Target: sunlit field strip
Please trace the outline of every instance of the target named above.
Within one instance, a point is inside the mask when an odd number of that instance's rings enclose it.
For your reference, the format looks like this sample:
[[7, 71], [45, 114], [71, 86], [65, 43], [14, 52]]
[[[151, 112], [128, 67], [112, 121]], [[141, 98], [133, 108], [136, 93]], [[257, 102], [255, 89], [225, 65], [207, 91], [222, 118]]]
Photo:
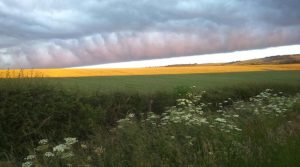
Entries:
[[171, 74], [184, 74], [207, 73], [218, 73], [239, 72], [262, 71], [279, 71], [296, 70], [300, 70], [300, 64], [284, 64], [282, 65], [227, 65], [225, 66], [221, 65], [193, 66], [169, 67], [142, 68], [114, 69], [35, 69], [13, 70], [0, 70], [0, 77], [3, 78], [33, 77], [76, 77], [99, 76], [119, 76], [142, 75], [148, 75]]

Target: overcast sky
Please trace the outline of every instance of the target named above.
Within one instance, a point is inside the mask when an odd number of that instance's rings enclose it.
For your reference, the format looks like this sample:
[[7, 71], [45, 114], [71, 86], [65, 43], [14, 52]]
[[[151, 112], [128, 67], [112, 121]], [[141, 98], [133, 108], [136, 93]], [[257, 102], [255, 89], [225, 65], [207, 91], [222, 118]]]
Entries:
[[300, 0], [294, 0], [180, 0], [56, 0], [0, 0], [0, 68], [36, 68], [67, 67], [108, 63], [194, 55], [264, 48], [274, 46], [278, 46], [300, 44]]

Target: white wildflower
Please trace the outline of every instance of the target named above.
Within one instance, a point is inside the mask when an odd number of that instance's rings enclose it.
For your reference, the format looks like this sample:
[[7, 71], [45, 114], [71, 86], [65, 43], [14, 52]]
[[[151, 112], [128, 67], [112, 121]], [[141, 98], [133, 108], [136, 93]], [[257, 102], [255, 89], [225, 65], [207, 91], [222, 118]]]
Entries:
[[33, 166], [33, 163], [31, 161], [27, 161], [27, 162], [22, 163], [22, 167], [29, 167]]
[[87, 145], [83, 144], [81, 144], [81, 148], [86, 149], [88, 148]]
[[226, 123], [227, 121], [225, 119], [221, 118], [216, 118], [215, 121], [222, 122], [222, 123]]
[[53, 151], [56, 152], [60, 152], [60, 153], [65, 151], [65, 150], [69, 148], [64, 144], [60, 144], [58, 145], [54, 147], [53, 146]]
[[206, 118], [201, 118], [200, 121], [200, 123], [208, 123]]
[[79, 141], [75, 138], [67, 137], [69, 138], [64, 138], [66, 146], [67, 145], [72, 145], [78, 142]]
[[127, 116], [130, 118], [134, 118], [135, 116], [135, 114], [131, 113]]
[[46, 157], [53, 157], [55, 155], [51, 152], [47, 152], [43, 155]]
[[238, 131], [242, 131], [242, 129], [235, 127], [234, 129]]
[[36, 158], [36, 155], [29, 155], [24, 159], [27, 160], [32, 160]]
[[48, 143], [48, 139], [43, 139], [39, 141], [40, 146], [41, 145], [44, 145]]

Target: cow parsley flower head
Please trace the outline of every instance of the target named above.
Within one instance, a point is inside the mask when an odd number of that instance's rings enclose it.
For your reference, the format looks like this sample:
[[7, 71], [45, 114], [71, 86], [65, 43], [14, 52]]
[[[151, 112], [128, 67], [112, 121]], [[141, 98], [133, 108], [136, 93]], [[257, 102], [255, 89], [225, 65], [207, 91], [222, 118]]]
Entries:
[[227, 121], [223, 118], [216, 118], [215, 121], [222, 122], [222, 123], [226, 123]]
[[64, 138], [66, 146], [67, 145], [72, 145], [78, 142], [79, 141], [75, 138], [67, 137], [69, 138]]
[[67, 149], [69, 148], [64, 144], [60, 144], [58, 145], [54, 147], [53, 146], [53, 150], [54, 152], [58, 152], [62, 153], [63, 152]]
[[48, 143], [48, 139], [43, 139], [39, 141], [40, 146], [41, 145], [44, 145]]
[[238, 118], [240, 116], [237, 114], [235, 114], [232, 116]]
[[135, 116], [135, 114], [131, 113], [127, 116], [130, 118], [134, 118]]
[[36, 156], [34, 155], [29, 155], [24, 159], [27, 160], [32, 160], [36, 158]]
[[29, 167], [33, 166], [33, 163], [31, 161], [27, 161], [27, 162], [22, 163], [22, 167]]
[[44, 156], [50, 158], [48, 157], [53, 157], [55, 155], [51, 152], [46, 152], [44, 155]]

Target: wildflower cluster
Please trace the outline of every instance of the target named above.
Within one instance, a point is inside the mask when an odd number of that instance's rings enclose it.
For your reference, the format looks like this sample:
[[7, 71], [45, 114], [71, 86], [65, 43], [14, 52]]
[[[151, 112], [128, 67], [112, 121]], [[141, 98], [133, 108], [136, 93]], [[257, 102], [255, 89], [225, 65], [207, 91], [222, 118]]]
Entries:
[[166, 112], [162, 114], [161, 119], [161, 124], [162, 126], [170, 124], [183, 124], [189, 126], [200, 126], [208, 123], [207, 119], [204, 115], [204, 109], [206, 106], [206, 104], [201, 102], [202, 95], [206, 92], [204, 91], [199, 94], [192, 93], [187, 93], [187, 98], [183, 99], [178, 99], [177, 101], [177, 105], [169, 108]]
[[[265, 134], [269, 128], [269, 122], [276, 123], [286, 119], [280, 119], [289, 113], [293, 111], [295, 106], [299, 104], [300, 96], [288, 97], [283, 96], [283, 93], [274, 93], [272, 90], [268, 89], [248, 100], [250, 101], [234, 101], [228, 98], [221, 102], [216, 103], [217, 108], [211, 103], [204, 103], [206, 91], [199, 92], [193, 91], [188, 93], [176, 101], [176, 105], [169, 107], [166, 111], [161, 114], [157, 114], [150, 112], [136, 116], [132, 113], [127, 114], [124, 118], [117, 121], [117, 126], [113, 128], [109, 136], [104, 136], [100, 135], [97, 139], [101, 139], [101, 142], [94, 141], [87, 143], [81, 143], [75, 138], [64, 138], [64, 142], [56, 145], [51, 145], [47, 139], [43, 139], [38, 142], [38, 145], [31, 154], [25, 157], [22, 167], [41, 166], [93, 166], [98, 165], [108, 160], [110, 165], [112, 158], [110, 157], [116, 155], [122, 158], [126, 157], [128, 153], [134, 152], [138, 149], [138, 153], [156, 151], [158, 149], [148, 150], [154, 147], [163, 145], [166, 152], [172, 154], [177, 152], [184, 153], [191, 152], [194, 157], [203, 156], [209, 160], [213, 160], [215, 158], [246, 153], [243, 158], [247, 159], [252, 152], [249, 152], [252, 140], [257, 138], [256, 132], [249, 133], [254, 136], [247, 137], [250, 128], [256, 130], [257, 119], [267, 125], [268, 129], [262, 129]], [[104, 146], [92, 146], [91, 143], [104, 143]], [[275, 117], [279, 117], [279, 119], [272, 119]], [[117, 164], [115, 166], [122, 166], [123, 165]]]
[[266, 90], [262, 92], [256, 96], [252, 98], [250, 98], [250, 102], [249, 103], [241, 102], [236, 102], [234, 105], [235, 110], [237, 110], [245, 113], [247, 112], [259, 116], [276, 117], [280, 117], [285, 116], [285, 114], [290, 107], [297, 101], [297, 98], [292, 98], [284, 96], [282, 92], [276, 93], [275, 93], [270, 89], [266, 89]]
[[136, 116], [132, 113], [127, 115], [126, 116], [124, 119], [121, 119], [117, 121], [118, 125], [118, 128], [121, 129], [128, 127], [128, 126], [132, 125], [133, 121], [135, 117]]
[[[216, 116], [208, 112], [207, 108], [208, 104], [202, 102], [202, 99], [206, 92], [204, 91], [199, 93], [195, 92], [191, 92], [187, 93], [185, 98], [178, 99], [176, 105], [171, 107], [162, 114], [158, 115], [152, 112], [147, 113], [147, 118], [141, 121], [143, 126], [150, 126], [161, 127], [161, 128], [175, 125], [179, 125], [189, 127], [199, 127], [201, 126], [213, 128], [216, 130], [220, 130], [224, 132], [240, 132], [241, 130], [237, 125], [235, 120], [240, 116], [236, 113], [226, 112], [225, 114], [225, 110], [218, 110], [219, 112]], [[129, 114], [125, 118], [118, 121], [118, 129], [133, 124], [134, 117]]]
[[51, 150], [51, 148], [48, 142], [48, 139], [43, 139], [38, 142], [40, 144], [33, 150], [35, 150], [35, 154], [28, 155], [25, 159], [24, 157], [25, 162], [22, 165], [22, 167], [38, 166], [39, 161], [38, 158], [46, 159], [50, 160], [52, 158], [67, 159], [73, 157], [74, 155], [72, 148], [73, 145], [79, 141], [75, 138], [67, 137], [69, 138], [64, 138], [65, 142], [65, 143], [54, 146]]
[[238, 132], [243, 131], [237, 125], [235, 121], [235, 118], [237, 118], [240, 116], [236, 114], [232, 115], [233, 114], [223, 114], [219, 117], [215, 118], [209, 126], [215, 128], [213, 127], [217, 127], [217, 129], [227, 133], [236, 132]]
[[91, 166], [93, 160], [103, 156], [102, 155], [105, 153], [105, 147], [97, 145], [88, 145], [84, 143], [79, 143], [78, 138], [68, 137], [64, 138], [64, 142], [60, 144], [54, 145], [50, 144], [47, 139], [43, 139], [39, 141], [37, 147], [33, 149], [33, 153], [24, 158], [25, 162], [22, 163], [22, 167], [44, 166], [46, 164], [49, 166], [73, 166], [71, 165], [80, 166]]
[[70, 158], [74, 156], [74, 154], [72, 150], [72, 145], [78, 142], [79, 141], [75, 138], [73, 138], [67, 137], [69, 138], [64, 138], [65, 142], [66, 143], [60, 144], [58, 145], [53, 147], [53, 153], [61, 158], [66, 159], [66, 158]]
[[142, 120], [143, 125], [152, 126], [157, 126], [159, 125], [160, 117], [160, 116], [152, 112], [148, 112], [146, 116], [146, 119], [144, 120]]

